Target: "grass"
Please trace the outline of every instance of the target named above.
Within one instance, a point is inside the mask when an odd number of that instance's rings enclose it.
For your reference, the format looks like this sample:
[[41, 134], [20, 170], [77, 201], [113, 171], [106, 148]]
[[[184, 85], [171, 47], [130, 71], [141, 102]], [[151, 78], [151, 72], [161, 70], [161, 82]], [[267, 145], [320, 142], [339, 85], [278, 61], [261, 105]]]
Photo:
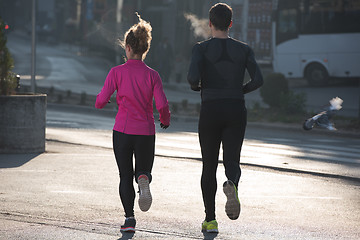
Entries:
[[248, 109], [248, 121], [251, 122], [271, 122], [292, 123], [301, 123], [306, 119], [308, 118], [306, 113], [302, 113], [288, 114], [283, 112], [279, 110], [267, 108], [255, 108], [257, 109], [250, 108], [252, 109]]
[[335, 127], [340, 130], [340, 129], [348, 131], [360, 132], [360, 119], [346, 117], [340, 116], [333, 116], [335, 117], [331, 120], [335, 123]]

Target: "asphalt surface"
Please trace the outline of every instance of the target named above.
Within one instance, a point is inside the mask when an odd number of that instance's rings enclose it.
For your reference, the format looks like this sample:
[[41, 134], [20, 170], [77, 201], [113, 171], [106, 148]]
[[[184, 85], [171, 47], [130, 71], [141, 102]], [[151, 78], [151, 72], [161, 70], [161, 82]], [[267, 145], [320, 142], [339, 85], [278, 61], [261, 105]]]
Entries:
[[[183, 123], [177, 131], [159, 132], [157, 140], [162, 145], [156, 154], [152, 187], [154, 203], [149, 212], [142, 214], [135, 203], [135, 210], [138, 222], [136, 234], [119, 234], [119, 227], [123, 220], [123, 213], [117, 192], [118, 174], [111, 147], [111, 123], [106, 122], [100, 127], [96, 122], [104, 122], [104, 116], [93, 114], [86, 119], [79, 118], [78, 114], [93, 113], [95, 109], [53, 105], [48, 108], [52, 115], [48, 120], [46, 152], [41, 154], [0, 154], [0, 198], [2, 203], [0, 207], [0, 239], [224, 239], [359, 239], [360, 206], [359, 185], [360, 177], [359, 164], [336, 165], [327, 161], [296, 161], [292, 158], [275, 157], [260, 161], [266, 154], [255, 158], [250, 153], [243, 163], [243, 178], [240, 191], [240, 198], [243, 202], [243, 210], [239, 221], [230, 221], [222, 210], [225, 200], [220, 186], [224, 180], [223, 165], [219, 164], [218, 177], [217, 213], [220, 232], [217, 236], [200, 233], [200, 225], [204, 215], [199, 182], [201, 170], [197, 146], [194, 142], [196, 132], [187, 130], [186, 120], [194, 123], [197, 119], [174, 115], [173, 124]], [[50, 46], [39, 46], [39, 52], [48, 55], [39, 57], [41, 78], [36, 82], [46, 87], [55, 86], [61, 90], [74, 89], [79, 92], [84, 89], [93, 95], [100, 90], [107, 65], [101, 59], [74, 57], [74, 51], [66, 48], [54, 49]], [[338, 88], [334, 86], [312, 89], [298, 85], [294, 90], [307, 93], [308, 108], [321, 109], [330, 98], [338, 96], [344, 99], [344, 115], [357, 116], [359, 89], [353, 86]], [[200, 94], [189, 91], [186, 84], [165, 84], [165, 91], [170, 102], [180, 102], [185, 99], [192, 103], [200, 103]], [[302, 142], [306, 140], [298, 126], [255, 123], [250, 123], [248, 127], [258, 129], [260, 137], [262, 129], [278, 129], [288, 136], [297, 136]], [[348, 147], [345, 139], [360, 139], [359, 133], [313, 130], [307, 133], [308, 139], [318, 134], [341, 139], [337, 147], [342, 149]], [[23, 46], [27, 42], [18, 38], [10, 44], [16, 61], [29, 57], [29, 49]], [[308, 152], [304, 142], [290, 149], [281, 149], [273, 139], [260, 144], [266, 144], [275, 151], [294, 151], [298, 154]], [[248, 105], [261, 101], [259, 91], [246, 95]], [[29, 66], [24, 62], [16, 65], [26, 77]], [[92, 77], [84, 71], [84, 66], [93, 66], [96, 73]], [[357, 150], [352, 146], [350, 154], [340, 157], [356, 159]], [[183, 139], [189, 143], [175, 143], [179, 146], [166, 146], [172, 140]], [[190, 150], [178, 149], [181, 144], [193, 145]], [[61, 113], [65, 109], [74, 120], [70, 121]], [[100, 113], [113, 117], [114, 111], [104, 111]], [[80, 71], [63, 71], [70, 67]], [[330, 141], [322, 143], [334, 148]], [[250, 141], [253, 147], [259, 143]], [[282, 141], [279, 134], [277, 141]], [[333, 158], [339, 157], [334, 152]]]
[[[242, 164], [243, 173], [239, 191], [243, 209], [239, 220], [233, 222], [227, 218], [223, 210], [225, 199], [221, 186], [225, 179], [223, 166], [219, 163], [218, 174], [217, 215], [220, 233], [216, 235], [200, 233], [200, 224], [204, 217], [200, 186], [201, 165], [196, 133], [196, 122], [190, 119], [186, 122], [175, 118], [169, 131], [158, 130], [155, 162], [153, 172], [154, 177], [151, 188], [154, 200], [150, 212], [142, 213], [135, 202], [135, 212], [138, 224], [136, 234], [121, 234], [118, 229], [123, 222], [123, 211], [118, 196], [118, 175], [111, 144], [111, 124], [108, 116], [87, 113], [86, 117], [79, 110], [65, 113], [53, 106], [48, 110], [46, 152], [41, 154], [0, 154], [0, 197], [2, 204], [0, 208], [0, 239], [358, 239], [360, 235], [358, 224], [360, 220], [359, 196], [360, 184], [359, 164], [347, 164], [345, 169], [328, 161], [295, 161], [290, 157], [283, 157], [285, 149], [276, 147], [276, 143], [286, 136], [302, 139], [300, 129], [293, 126], [260, 125], [250, 124], [248, 128], [251, 133], [245, 141]], [[306, 132], [308, 138], [318, 138], [319, 132], [347, 145], [359, 144], [357, 137], [349, 137], [327, 131]], [[261, 144], [260, 148], [254, 148], [268, 128], [282, 134], [272, 136], [271, 142]], [[301, 148], [295, 151], [299, 154], [306, 151]], [[78, 115], [83, 115], [82, 121]], [[288, 163], [284, 165], [284, 158]]]
[[[200, 232], [200, 224], [204, 217], [199, 180], [201, 171], [201, 162], [185, 158], [172, 158], [157, 154], [153, 171], [154, 179], [151, 185], [153, 197], [153, 204], [149, 212], [141, 213], [135, 201], [135, 214], [138, 222], [136, 234], [120, 234], [119, 228], [123, 221], [123, 211], [117, 194], [118, 174], [111, 147], [111, 131], [107, 130], [64, 128], [47, 128], [46, 154], [0, 155], [1, 204], [0, 211], [1, 224], [0, 231], [0, 239], [356, 239], [360, 236], [358, 231], [359, 213], [359, 186], [358, 182], [334, 178], [321, 178], [292, 173], [284, 173], [243, 166], [243, 176], [239, 193], [243, 209], [239, 221], [230, 221], [224, 213], [225, 197], [222, 193], [221, 185], [225, 180], [223, 165], [219, 164], [218, 175], [217, 216], [220, 231], [218, 235], [204, 234]], [[161, 141], [162, 137], [160, 133], [157, 140]]]

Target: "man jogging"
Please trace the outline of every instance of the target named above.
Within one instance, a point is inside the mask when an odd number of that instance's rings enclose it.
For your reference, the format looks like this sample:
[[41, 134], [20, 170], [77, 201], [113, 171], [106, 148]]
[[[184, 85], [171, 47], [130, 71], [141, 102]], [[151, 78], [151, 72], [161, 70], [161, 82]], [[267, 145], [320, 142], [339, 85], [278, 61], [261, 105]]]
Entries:
[[[217, 187], [216, 174], [220, 144], [223, 144], [223, 161], [225, 169], [225, 174], [228, 180], [223, 185], [223, 190], [227, 198], [225, 209], [227, 216], [233, 220], [238, 219], [240, 212], [240, 202], [238, 198], [238, 185], [241, 174], [240, 163], [240, 155], [247, 121], [244, 95], [259, 88], [263, 83], [263, 78], [254, 56], [252, 49], [246, 44], [229, 37], [229, 30], [232, 25], [232, 8], [225, 3], [219, 3], [211, 7], [209, 14], [209, 24], [212, 35], [211, 39], [196, 44], [193, 48], [191, 61], [188, 74], [188, 81], [193, 91], [201, 91], [201, 99], [202, 99], [198, 131], [203, 163], [201, 182], [201, 186], [206, 216], [201, 229], [207, 232], [218, 232], [218, 226], [215, 216], [215, 198]], [[244, 84], [244, 78], [245, 70], [247, 70], [251, 78], [250, 82]]]

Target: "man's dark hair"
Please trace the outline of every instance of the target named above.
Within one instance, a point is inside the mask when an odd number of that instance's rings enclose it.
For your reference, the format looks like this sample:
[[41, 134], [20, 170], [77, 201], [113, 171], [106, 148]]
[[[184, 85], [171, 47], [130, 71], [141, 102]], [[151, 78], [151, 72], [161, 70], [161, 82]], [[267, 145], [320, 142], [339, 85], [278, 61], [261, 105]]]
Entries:
[[209, 19], [210, 21], [216, 29], [223, 31], [226, 31], [229, 27], [231, 22], [232, 16], [232, 8], [228, 5], [224, 3], [218, 3], [211, 7], [211, 9], [209, 11]]

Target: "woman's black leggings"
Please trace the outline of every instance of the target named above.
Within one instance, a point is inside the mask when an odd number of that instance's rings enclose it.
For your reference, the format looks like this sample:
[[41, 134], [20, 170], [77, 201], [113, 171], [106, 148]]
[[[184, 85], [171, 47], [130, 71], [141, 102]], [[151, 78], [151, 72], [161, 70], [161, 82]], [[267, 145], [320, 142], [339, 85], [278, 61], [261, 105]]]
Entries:
[[201, 149], [203, 165], [201, 180], [201, 185], [206, 217], [206, 221], [210, 221], [215, 219], [215, 196], [217, 188], [216, 172], [217, 170], [220, 145], [222, 142], [223, 150], [223, 161], [225, 169], [225, 176], [237, 186], [241, 175], [240, 162], [240, 154], [244, 137], [247, 119], [247, 114], [244, 101], [240, 100], [223, 99], [215, 101], [207, 101], [202, 103], [199, 122], [199, 137]]
[[[113, 131], [113, 148], [119, 171], [120, 179], [119, 190], [120, 198], [124, 208], [125, 213], [125, 217], [129, 217], [134, 216], [134, 208], [135, 192], [133, 184], [134, 174], [136, 182], [139, 175], [146, 174], [151, 182], [152, 179], [151, 172], [153, 165], [154, 159], [155, 139], [155, 135], [130, 135], [115, 131]], [[133, 160], [133, 154], [135, 157], [135, 171], [134, 173]]]

